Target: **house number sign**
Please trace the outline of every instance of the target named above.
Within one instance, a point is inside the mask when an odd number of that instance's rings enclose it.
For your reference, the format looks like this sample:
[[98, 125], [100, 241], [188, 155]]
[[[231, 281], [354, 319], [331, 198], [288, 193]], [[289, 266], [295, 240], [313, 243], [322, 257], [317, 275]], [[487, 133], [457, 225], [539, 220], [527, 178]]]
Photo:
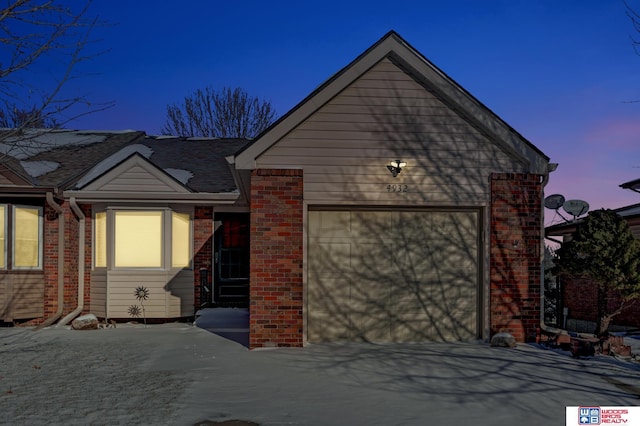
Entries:
[[408, 192], [408, 185], [404, 184], [388, 184], [386, 188], [387, 192], [392, 193], [399, 193]]

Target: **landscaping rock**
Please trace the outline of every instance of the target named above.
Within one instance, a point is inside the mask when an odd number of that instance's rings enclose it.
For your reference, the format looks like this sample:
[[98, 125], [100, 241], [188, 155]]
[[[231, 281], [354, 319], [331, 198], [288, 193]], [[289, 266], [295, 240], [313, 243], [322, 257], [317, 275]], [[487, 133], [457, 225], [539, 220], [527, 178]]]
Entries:
[[99, 322], [96, 316], [92, 314], [85, 314], [87, 315], [82, 315], [78, 317], [72, 321], [72, 328], [76, 330], [87, 330], [98, 329]]
[[516, 346], [516, 342], [515, 337], [508, 333], [502, 332], [494, 335], [491, 339], [490, 345], [493, 347], [507, 347], [512, 348]]

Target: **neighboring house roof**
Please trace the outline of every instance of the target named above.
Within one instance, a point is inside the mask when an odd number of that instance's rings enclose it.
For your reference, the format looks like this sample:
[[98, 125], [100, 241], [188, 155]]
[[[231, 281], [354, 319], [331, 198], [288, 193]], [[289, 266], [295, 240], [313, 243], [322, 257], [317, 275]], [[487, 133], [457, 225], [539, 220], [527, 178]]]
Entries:
[[0, 133], [0, 151], [2, 155], [0, 159], [0, 174], [14, 184], [12, 185], [5, 181], [3, 186], [19, 186], [29, 186], [36, 191], [40, 189], [64, 187], [65, 183], [80, 174], [99, 158], [111, 154], [136, 139], [143, 136], [144, 132], [128, 131], [109, 132], [105, 131], [79, 131], [59, 129], [36, 129], [19, 132], [4, 128]]
[[[626, 220], [636, 237], [640, 239], [640, 203], [617, 208], [612, 210], [615, 212]], [[579, 219], [563, 223], [553, 225], [545, 228], [545, 236], [564, 236], [572, 234], [576, 229], [578, 225], [584, 221], [584, 217]]]
[[636, 192], [640, 192], [640, 179], [636, 179], [622, 184], [619, 186], [624, 189], [629, 189]]
[[0, 151], [8, 152], [1, 161], [0, 174], [10, 174], [14, 182], [18, 175], [25, 184], [37, 188], [55, 188], [67, 191], [79, 191], [110, 172], [116, 167], [134, 156], [138, 157], [138, 164], [145, 163], [161, 172], [165, 178], [174, 181], [188, 192], [197, 193], [224, 193], [236, 191], [237, 187], [226, 157], [236, 152], [249, 142], [244, 139], [216, 139], [148, 136], [141, 132], [132, 131], [114, 132], [55, 130], [31, 136], [25, 141], [10, 141], [6, 144], [0, 143]]
[[462, 116], [491, 139], [502, 145], [505, 150], [526, 164], [531, 173], [545, 174], [549, 172], [549, 158], [541, 151], [497, 116], [438, 68], [430, 62], [396, 33], [391, 31], [347, 66], [334, 75], [303, 100], [295, 107], [257, 137], [253, 143], [249, 144], [236, 154], [234, 160], [237, 169], [249, 170], [255, 168], [255, 161], [258, 157], [375, 65], [386, 58], [393, 62]]

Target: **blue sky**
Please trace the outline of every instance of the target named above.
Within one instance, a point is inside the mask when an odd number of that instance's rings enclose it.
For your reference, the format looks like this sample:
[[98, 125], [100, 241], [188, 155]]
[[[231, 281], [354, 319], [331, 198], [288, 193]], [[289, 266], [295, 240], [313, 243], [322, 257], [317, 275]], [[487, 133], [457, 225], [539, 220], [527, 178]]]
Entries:
[[[281, 116], [319, 85], [392, 29], [560, 165], [552, 175], [546, 194], [561, 193], [568, 199], [579, 198], [588, 201], [593, 208], [616, 207], [640, 202], [640, 194], [618, 188], [619, 184], [640, 177], [640, 101], [640, 79], [640, 55], [636, 54], [629, 39], [635, 34], [622, 0], [543, 0], [353, 1], [303, 2], [299, 1], [153, 1], [95, 0], [90, 13], [114, 24], [95, 30], [100, 42], [94, 48], [109, 51], [82, 66], [81, 77], [67, 88], [96, 102], [115, 101], [114, 108], [76, 120], [68, 126], [81, 129], [136, 129], [158, 134], [165, 120], [166, 104], [177, 103], [200, 87], [244, 87], [251, 95], [270, 100]], [[629, 4], [640, 11], [640, 0], [628, 0]]]

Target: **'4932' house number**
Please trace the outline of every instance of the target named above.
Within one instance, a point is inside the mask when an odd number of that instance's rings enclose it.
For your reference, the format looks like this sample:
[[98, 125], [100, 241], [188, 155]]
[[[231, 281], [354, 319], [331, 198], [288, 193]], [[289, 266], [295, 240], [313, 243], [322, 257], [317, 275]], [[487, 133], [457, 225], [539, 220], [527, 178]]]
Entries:
[[387, 192], [394, 193], [399, 193], [408, 192], [408, 185], [404, 184], [388, 184], [386, 187]]

